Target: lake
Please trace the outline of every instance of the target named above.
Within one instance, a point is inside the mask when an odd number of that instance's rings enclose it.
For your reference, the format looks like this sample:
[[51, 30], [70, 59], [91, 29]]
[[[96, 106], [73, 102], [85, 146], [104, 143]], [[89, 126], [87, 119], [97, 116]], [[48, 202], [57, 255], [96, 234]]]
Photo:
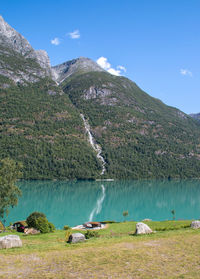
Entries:
[[139, 181], [112, 181], [108, 182], [84, 181], [71, 182], [67, 181], [19, 181], [18, 185], [22, 191], [23, 195], [19, 200], [18, 206], [11, 209], [6, 221], [7, 224], [14, 221], [23, 220], [34, 211], [39, 211], [45, 213], [49, 221], [53, 223], [58, 228], [63, 228], [64, 225], [74, 226], [90, 220], [97, 221], [109, 220], [124, 221], [123, 211], [128, 211], [129, 214], [126, 220], [134, 220], [138, 221], [147, 218], [154, 220], [171, 220], [173, 216], [170, 211], [175, 210], [175, 215], [176, 219], [195, 219], [200, 218], [200, 180], [169, 181], [145, 180]]

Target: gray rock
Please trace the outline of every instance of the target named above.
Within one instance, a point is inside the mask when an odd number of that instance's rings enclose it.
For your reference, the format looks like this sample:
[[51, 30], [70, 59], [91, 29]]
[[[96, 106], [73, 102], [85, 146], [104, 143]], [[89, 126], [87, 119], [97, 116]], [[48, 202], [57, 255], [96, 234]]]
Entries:
[[[4, 20], [2, 16], [0, 16], [0, 49], [2, 61], [0, 61], [0, 66], [1, 72], [0, 74], [5, 76], [11, 79], [15, 82], [23, 83], [27, 81], [30, 82], [36, 82], [40, 79], [36, 78], [38, 77], [42, 78], [47, 76], [53, 78], [54, 76], [51, 69], [50, 62], [47, 52], [43, 50], [34, 50], [28, 41], [19, 33], [8, 24]], [[24, 59], [29, 60], [30, 63], [24, 63], [23, 71], [19, 72], [9, 63], [5, 64], [3, 57], [11, 57], [15, 56], [19, 59]], [[34, 59], [36, 63], [31, 63], [30, 59]]]
[[153, 232], [148, 225], [145, 224], [141, 222], [140, 222], [136, 224], [136, 229], [135, 233], [136, 235], [143, 234], [148, 234]]
[[19, 236], [15, 235], [6, 235], [8, 236], [0, 237], [0, 249], [6, 249], [18, 247], [22, 247], [22, 242]]
[[192, 221], [191, 226], [191, 228], [195, 229], [199, 229], [200, 227], [200, 221], [198, 220], [194, 220], [196, 221]]
[[55, 66], [53, 67], [52, 68], [54, 75], [55, 78], [58, 83], [60, 83], [62, 82], [71, 75], [79, 71], [87, 73], [93, 71], [104, 72], [106, 71], [102, 68], [95, 62], [88, 58], [83, 57], [79, 57], [79, 58], [71, 60]]
[[36, 229], [32, 228], [25, 228], [24, 230], [24, 234], [27, 235], [31, 234], [30, 235], [40, 234], [40, 231]]
[[100, 97], [100, 98], [108, 96], [112, 94], [112, 91], [106, 88], [96, 88], [95, 86], [91, 86], [88, 90], [85, 90], [84, 98], [85, 100], [94, 99]]
[[85, 241], [85, 235], [84, 235], [80, 233], [74, 233], [70, 235], [69, 238], [68, 242], [70, 243], [74, 243], [83, 242]]

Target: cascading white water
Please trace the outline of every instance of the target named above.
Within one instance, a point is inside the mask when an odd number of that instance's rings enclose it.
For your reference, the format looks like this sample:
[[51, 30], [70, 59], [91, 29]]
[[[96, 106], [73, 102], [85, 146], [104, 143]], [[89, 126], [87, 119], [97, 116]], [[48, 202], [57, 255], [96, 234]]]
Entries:
[[101, 185], [102, 190], [102, 194], [97, 201], [95, 206], [94, 208], [91, 212], [89, 218], [89, 222], [91, 222], [92, 221], [95, 214], [99, 214], [102, 208], [102, 205], [106, 195], [105, 193], [105, 189], [104, 185]]
[[101, 155], [102, 150], [100, 146], [99, 145], [95, 143], [94, 139], [90, 131], [90, 126], [88, 122], [85, 118], [83, 114], [80, 114], [81, 117], [84, 123], [85, 128], [88, 135], [88, 138], [90, 143], [92, 147], [97, 153], [97, 158], [101, 161], [102, 167], [101, 175], [103, 175], [105, 172], [106, 171], [105, 166], [106, 163], [104, 159]]
[[[97, 158], [101, 161], [102, 167], [101, 175], [103, 175], [104, 174], [106, 170], [105, 165], [106, 163], [104, 159], [101, 155], [102, 150], [100, 146], [97, 144], [96, 144], [94, 139], [90, 131], [90, 126], [88, 122], [85, 118], [83, 114], [80, 114], [81, 117], [84, 123], [85, 129], [88, 135], [88, 138], [90, 143], [92, 147], [97, 153]], [[95, 214], [99, 214], [102, 208], [102, 204], [104, 200], [106, 195], [105, 193], [105, 189], [104, 185], [101, 185], [102, 190], [102, 194], [100, 198], [98, 199], [97, 200], [96, 204], [94, 208], [91, 212], [89, 218], [89, 222], [91, 222], [92, 221]]]

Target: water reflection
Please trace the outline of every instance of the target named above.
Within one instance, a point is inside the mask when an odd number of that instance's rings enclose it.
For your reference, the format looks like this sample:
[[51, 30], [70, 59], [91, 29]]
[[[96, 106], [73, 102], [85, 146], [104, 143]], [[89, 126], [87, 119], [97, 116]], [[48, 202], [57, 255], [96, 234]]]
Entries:
[[14, 221], [24, 219], [33, 211], [40, 211], [45, 213], [50, 221], [55, 224], [57, 228], [61, 228], [66, 224], [73, 226], [88, 221], [93, 209], [97, 207], [97, 201], [101, 200], [100, 209], [95, 211], [93, 215], [93, 220], [108, 220], [123, 221], [123, 211], [128, 210], [129, 213], [128, 220], [141, 220], [145, 218], [149, 218], [155, 220], [161, 220], [172, 219], [171, 209], [174, 209], [176, 213], [176, 219], [195, 219], [200, 217], [200, 180], [189, 180], [185, 181], [123, 181], [103, 182], [106, 194], [102, 197], [102, 182], [90, 182], [86, 181], [76, 182], [50, 181], [25, 181], [18, 183], [24, 195], [19, 199], [19, 205], [15, 208], [10, 210], [10, 213], [7, 219], [7, 224]]

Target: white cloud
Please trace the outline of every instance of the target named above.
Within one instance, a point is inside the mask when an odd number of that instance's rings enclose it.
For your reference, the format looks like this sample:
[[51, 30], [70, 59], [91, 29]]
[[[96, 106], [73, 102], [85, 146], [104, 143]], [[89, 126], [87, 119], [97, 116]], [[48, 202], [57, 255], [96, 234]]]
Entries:
[[69, 35], [71, 39], [79, 39], [80, 37], [80, 32], [78, 29], [74, 31], [67, 34]]
[[107, 70], [112, 67], [111, 66], [111, 65], [112, 64], [108, 63], [107, 58], [103, 57], [99, 57], [101, 58], [98, 58], [96, 62], [98, 63], [96, 64], [99, 64], [103, 69]]
[[98, 58], [96, 62], [97, 62], [97, 64], [103, 68], [103, 69], [107, 71], [111, 74], [114, 75], [119, 76], [121, 75], [121, 71], [122, 71], [126, 72], [126, 68], [125, 67], [120, 65], [116, 67], [118, 68], [116, 69], [112, 68], [110, 63], [109, 63], [107, 58], [103, 57], [99, 57], [101, 58]]
[[109, 68], [107, 71], [111, 74], [113, 75], [120, 76], [120, 70], [116, 70], [113, 68]]
[[125, 72], [126, 72], [126, 68], [123, 66], [119, 65], [118, 67], [117, 65], [117, 69], [121, 70]]
[[180, 71], [181, 75], [187, 76], [185, 75], [192, 77], [193, 76], [192, 72], [186, 69], [181, 69]]
[[51, 40], [51, 44], [56, 45], [56, 46], [60, 44], [60, 42], [59, 38], [55, 37], [57, 38], [55, 38]]

